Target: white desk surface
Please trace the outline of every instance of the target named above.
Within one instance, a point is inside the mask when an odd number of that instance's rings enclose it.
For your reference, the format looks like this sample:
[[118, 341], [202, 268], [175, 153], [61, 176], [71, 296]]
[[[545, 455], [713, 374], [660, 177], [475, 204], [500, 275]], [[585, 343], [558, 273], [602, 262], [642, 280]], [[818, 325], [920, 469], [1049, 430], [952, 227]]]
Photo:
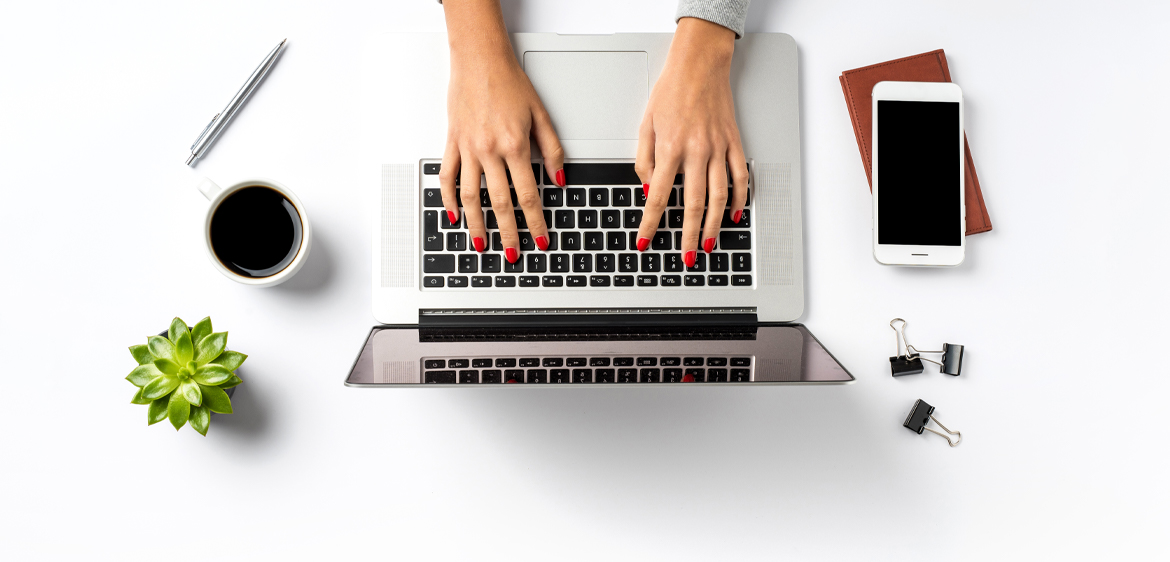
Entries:
[[[979, 2], [755, 0], [748, 31], [787, 31], [800, 45], [808, 304], [804, 321], [859, 379], [852, 386], [768, 388], [658, 387], [508, 391], [352, 389], [341, 383], [371, 324], [368, 223], [359, 182], [357, 91], [360, 41], [374, 32], [443, 30], [442, 10], [432, 1], [343, 2], [9, 2], [0, 8], [0, 272], [0, 559], [576, 559], [1148, 559], [1167, 555], [1167, 457], [1159, 430], [1166, 422], [1166, 257], [1168, 51], [1165, 41], [1170, 5], [1144, 0], [1109, 3], [1001, 0]], [[840, 71], [942, 47], [967, 100], [968, 134], [995, 230], [969, 238], [967, 263], [954, 271], [881, 268], [870, 256], [870, 199], [837, 77]], [[249, 174], [275, 177], [294, 189], [309, 209], [317, 238], [307, 268], [285, 286], [261, 291], [232, 283], [210, 267], [198, 241], [205, 201], [193, 186], [204, 175], [226, 183]], [[175, 314], [193, 322], [208, 314], [248, 359], [232, 416], [217, 416], [207, 436], [146, 424], [146, 407], [131, 405], [129, 346], [164, 328]], [[504, 3], [510, 30], [582, 33], [673, 30], [674, 0], [510, 1]], [[290, 46], [266, 81], [197, 169], [185, 168], [186, 147], [270, 48], [286, 36]], [[968, 346], [963, 376], [889, 377], [895, 315], [909, 319], [911, 340], [925, 348], [952, 341]], [[939, 418], [965, 435], [959, 448], [900, 427], [916, 397], [936, 405]]]

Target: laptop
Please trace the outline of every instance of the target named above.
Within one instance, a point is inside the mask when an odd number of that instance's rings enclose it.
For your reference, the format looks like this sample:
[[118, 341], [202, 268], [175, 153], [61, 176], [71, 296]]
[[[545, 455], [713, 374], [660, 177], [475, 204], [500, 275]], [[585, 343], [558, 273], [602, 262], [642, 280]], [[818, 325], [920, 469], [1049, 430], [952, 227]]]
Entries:
[[736, 42], [731, 78], [741, 136], [749, 164], [749, 198], [740, 223], [732, 223], [726, 210], [715, 250], [686, 268], [679, 252], [682, 223], [681, 174], [649, 250], [638, 252], [634, 241], [645, 201], [633, 167], [638, 128], [650, 93], [668, 53], [672, 34], [571, 35], [520, 33], [511, 35], [516, 54], [550, 114], [565, 151], [566, 188], [555, 186], [535, 147], [533, 164], [551, 240], [547, 251], [537, 251], [518, 210], [522, 258], [512, 265], [505, 260], [484, 184], [459, 189], [480, 189], [491, 242], [482, 255], [471, 248], [464, 222], [451, 225], [442, 209], [438, 178], [445, 141], [448, 48], [445, 34], [390, 34], [368, 43], [364, 89], [365, 160], [382, 164], [375, 198], [372, 273], [374, 326], [345, 383], [351, 386], [482, 386], [486, 385], [729, 384], [845, 383], [855, 380], [798, 320], [804, 309], [804, 297], [797, 45], [788, 34], [747, 34]]

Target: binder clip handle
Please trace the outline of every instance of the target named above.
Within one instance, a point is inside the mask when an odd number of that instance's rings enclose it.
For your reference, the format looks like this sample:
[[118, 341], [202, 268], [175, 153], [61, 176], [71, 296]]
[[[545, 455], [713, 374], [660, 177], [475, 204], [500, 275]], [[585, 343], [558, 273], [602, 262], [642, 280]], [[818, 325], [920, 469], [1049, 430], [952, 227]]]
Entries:
[[[919, 398], [914, 404], [911, 411], [904, 422], [903, 426], [921, 435], [925, 431], [929, 431], [946, 439], [950, 447], [955, 447], [962, 441], [961, 432], [950, 430], [938, 420], [933, 415], [935, 408]], [[926, 427], [930, 421], [934, 421], [945, 433]], [[956, 437], [955, 441], [950, 440], [952, 435]]]

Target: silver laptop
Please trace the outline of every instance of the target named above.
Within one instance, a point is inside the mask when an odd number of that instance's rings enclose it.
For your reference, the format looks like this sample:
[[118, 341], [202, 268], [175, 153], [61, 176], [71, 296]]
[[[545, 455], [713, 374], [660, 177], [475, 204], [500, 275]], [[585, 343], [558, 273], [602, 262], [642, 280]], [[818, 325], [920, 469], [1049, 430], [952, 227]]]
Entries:
[[366, 84], [369, 156], [382, 162], [373, 245], [373, 312], [382, 325], [372, 330], [346, 382], [350, 385], [417, 385], [689, 383], [843, 383], [854, 379], [797, 321], [804, 305], [797, 47], [786, 34], [748, 34], [736, 42], [731, 78], [741, 136], [749, 164], [749, 200], [739, 224], [724, 218], [715, 250], [687, 269], [679, 252], [682, 224], [681, 175], [649, 250], [639, 253], [634, 244], [644, 201], [633, 163], [641, 115], [669, 50], [671, 34], [558, 35], [554, 34], [512, 34], [516, 54], [551, 116], [565, 150], [566, 189], [555, 186], [538, 156], [532, 163], [550, 232], [550, 249], [538, 252], [517, 210], [522, 256], [515, 265], [505, 261], [484, 184], [459, 189], [480, 189], [491, 243], [483, 255], [471, 248], [464, 223], [450, 224], [442, 210], [438, 178], [446, 131], [447, 41], [443, 34], [396, 34], [380, 38], [369, 47], [374, 69]]

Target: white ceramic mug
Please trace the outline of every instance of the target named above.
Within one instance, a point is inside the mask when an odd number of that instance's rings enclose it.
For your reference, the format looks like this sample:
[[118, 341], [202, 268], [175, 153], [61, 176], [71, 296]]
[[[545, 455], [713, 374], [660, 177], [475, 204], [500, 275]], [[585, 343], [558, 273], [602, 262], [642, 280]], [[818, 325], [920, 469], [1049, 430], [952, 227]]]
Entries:
[[[203, 178], [197, 187], [210, 202], [204, 221], [203, 228], [204, 247], [210, 260], [217, 269], [228, 278], [247, 285], [260, 286], [272, 286], [280, 284], [296, 273], [305, 264], [311, 245], [311, 229], [307, 214], [299, 199], [289, 189], [278, 182], [262, 178], [249, 178], [235, 183], [225, 188], [221, 188], [208, 178]], [[300, 219], [302, 235], [297, 253], [291, 262], [282, 269], [270, 275], [259, 277], [247, 277], [234, 272], [222, 263], [216, 255], [211, 241], [211, 227], [213, 215], [221, 203], [229, 196], [239, 190], [251, 186], [262, 186], [275, 190], [292, 203]]]

